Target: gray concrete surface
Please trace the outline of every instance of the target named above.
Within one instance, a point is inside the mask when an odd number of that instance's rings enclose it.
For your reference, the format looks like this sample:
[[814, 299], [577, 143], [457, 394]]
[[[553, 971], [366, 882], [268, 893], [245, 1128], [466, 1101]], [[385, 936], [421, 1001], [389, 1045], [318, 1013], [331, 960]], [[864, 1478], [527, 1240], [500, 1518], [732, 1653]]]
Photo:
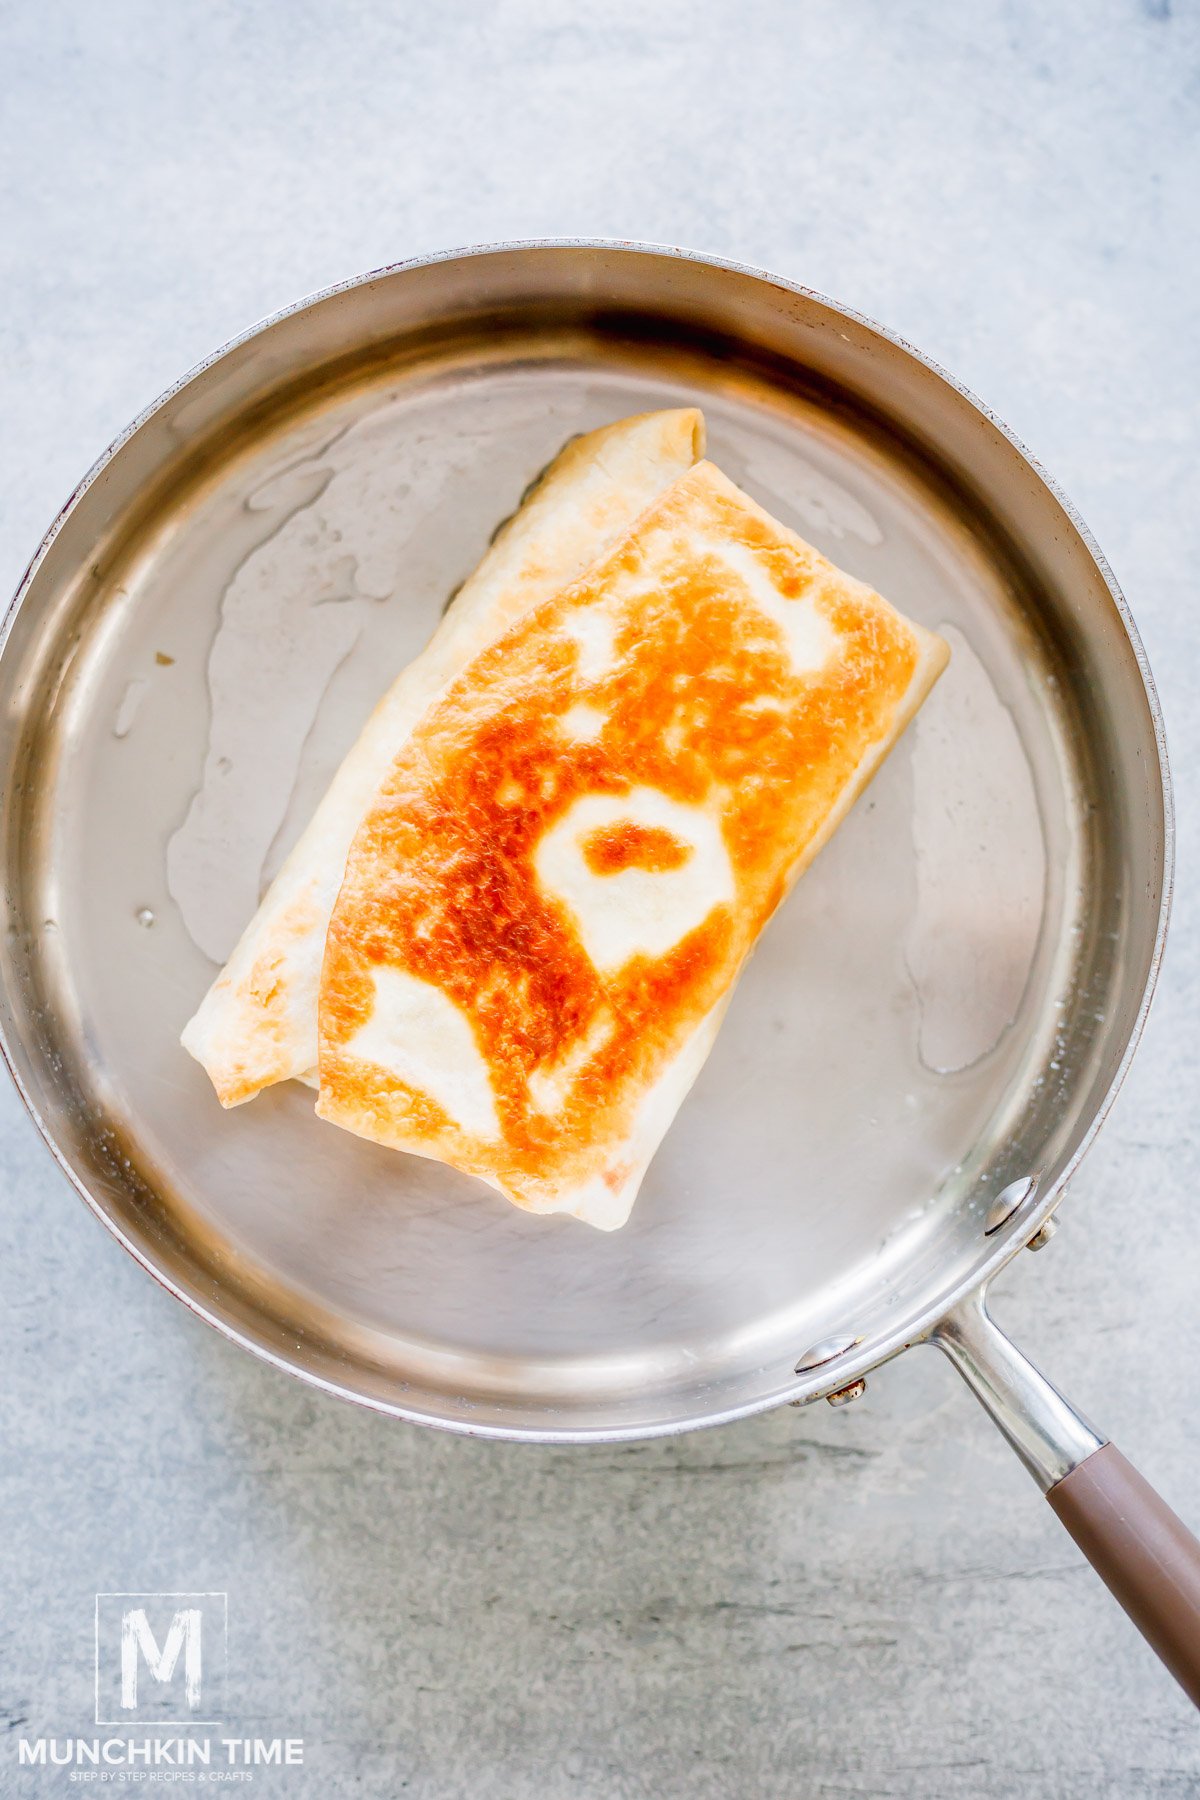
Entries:
[[[996, 1310], [1194, 1523], [1200, 1521], [1197, 1081], [1200, 1046], [1198, 415], [1197, 88], [1200, 16], [1194, 0], [1014, 0], [963, 7], [927, 0], [611, 0], [599, 9], [546, 0], [161, 5], [152, 0], [7, 0], [0, 8], [0, 586], [7, 592], [72, 481], [127, 418], [183, 368], [259, 314], [351, 272], [418, 251], [503, 236], [588, 233], [680, 241], [767, 264], [887, 321], [957, 373], [1006, 417], [1075, 497], [1123, 580], [1162, 686], [1179, 785], [1179, 896], [1160, 998], [1127, 1093], [1074, 1189], [1056, 1245], [1010, 1271]], [[244, 1735], [303, 1734], [306, 1767], [262, 1775], [256, 1792], [460, 1800], [1020, 1796], [1022, 1800], [1130, 1800], [1198, 1791], [1196, 1719], [1083, 1564], [947, 1367], [926, 1351], [882, 1371], [855, 1409], [784, 1414], [676, 1443], [592, 1453], [488, 1446], [402, 1429], [315, 1398], [208, 1333], [128, 1262], [73, 1198], [7, 1091], [0, 1098], [3, 1449], [0, 1453], [0, 1792], [64, 1792], [66, 1773], [17, 1770], [19, 1735], [85, 1731], [91, 1718], [92, 1595], [99, 1589], [230, 1590], [231, 1719]]]

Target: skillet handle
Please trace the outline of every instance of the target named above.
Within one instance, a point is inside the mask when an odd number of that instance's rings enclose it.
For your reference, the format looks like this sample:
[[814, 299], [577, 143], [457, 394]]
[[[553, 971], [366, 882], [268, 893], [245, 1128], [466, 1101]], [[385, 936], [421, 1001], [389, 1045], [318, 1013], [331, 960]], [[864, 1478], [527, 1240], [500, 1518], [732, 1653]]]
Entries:
[[930, 1338], [951, 1360], [1039, 1484], [1060, 1521], [1194, 1704], [1200, 1707], [1200, 1543], [1114, 1445], [1102, 1439], [993, 1322], [980, 1293], [958, 1307], [936, 1326]]
[[1193, 1701], [1200, 1707], [1200, 1543], [1112, 1442], [1107, 1443], [1049, 1490], [1047, 1497], [1053, 1510], [1124, 1609]]

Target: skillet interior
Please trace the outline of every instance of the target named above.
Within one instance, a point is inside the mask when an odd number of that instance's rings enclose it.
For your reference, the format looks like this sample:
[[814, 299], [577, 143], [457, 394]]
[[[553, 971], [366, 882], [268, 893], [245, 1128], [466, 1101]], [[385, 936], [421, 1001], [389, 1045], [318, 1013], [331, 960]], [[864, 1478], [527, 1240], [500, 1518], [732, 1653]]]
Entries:
[[[1116, 1079], [1137, 1026], [1161, 939], [1169, 849], [1154, 705], [1112, 589], [1077, 526], [998, 425], [906, 349], [822, 301], [747, 272], [664, 253], [570, 245], [517, 247], [400, 267], [306, 304], [231, 347], [152, 409], [78, 494], [19, 598], [0, 665], [8, 918], [0, 1015], [13, 1070], [63, 1162], [116, 1233], [185, 1299], [250, 1346], [373, 1405], [460, 1428], [540, 1437], [633, 1435], [700, 1424], [818, 1390], [823, 1375], [794, 1376], [797, 1354], [834, 1331], [863, 1339], [838, 1379], [921, 1334], [946, 1298], [1017, 1248], [1052, 1202]], [[566, 436], [626, 412], [687, 400], [705, 407], [713, 459], [803, 535], [952, 641], [954, 661], [930, 707], [771, 928], [744, 977], [716, 1051], [653, 1167], [630, 1226], [608, 1238], [566, 1220], [529, 1220], [441, 1167], [395, 1156], [316, 1123], [305, 1091], [289, 1087], [225, 1115], [176, 1038], [223, 954], [389, 674], [417, 650], [494, 527]], [[1037, 1200], [1008, 1230], [985, 1239], [982, 1220], [997, 1191], [1028, 1172], [1041, 1176]]]

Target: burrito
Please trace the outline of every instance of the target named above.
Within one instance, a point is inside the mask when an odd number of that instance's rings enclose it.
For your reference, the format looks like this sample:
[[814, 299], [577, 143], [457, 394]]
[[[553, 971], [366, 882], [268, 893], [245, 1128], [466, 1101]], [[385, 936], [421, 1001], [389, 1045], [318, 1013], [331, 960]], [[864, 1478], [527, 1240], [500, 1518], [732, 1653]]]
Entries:
[[625, 1222], [648, 1164], [708, 1053], [738, 973], [771, 913], [844, 816], [918, 708], [947, 660], [947, 647], [775, 520], [709, 463], [701, 461], [667, 487], [580, 577], [531, 609], [457, 673], [398, 748], [354, 837], [329, 925], [319, 990], [319, 1115], [370, 1140], [455, 1165], [534, 1213], [565, 1212], [606, 1230]]
[[629, 527], [643, 510], [704, 452], [704, 421], [697, 409], [681, 408], [634, 416], [577, 438], [567, 445], [532, 489], [455, 598], [426, 650], [400, 674], [374, 711], [229, 959], [181, 1036], [183, 1045], [205, 1068], [221, 1101], [227, 1108], [249, 1099], [269, 1085], [295, 1077], [315, 1085], [319, 979], [328, 923], [354, 834], [398, 752], [430, 703], [453, 676], [524, 614], [566, 586]]

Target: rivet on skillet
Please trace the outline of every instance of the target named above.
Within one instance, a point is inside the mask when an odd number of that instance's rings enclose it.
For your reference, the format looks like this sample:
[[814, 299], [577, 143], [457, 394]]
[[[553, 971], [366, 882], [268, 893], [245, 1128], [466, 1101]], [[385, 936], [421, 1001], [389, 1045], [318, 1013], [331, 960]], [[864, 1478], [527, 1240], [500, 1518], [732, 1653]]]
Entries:
[[1034, 1196], [1038, 1185], [1036, 1176], [1028, 1176], [1016, 1180], [1008, 1184], [995, 1199], [988, 1211], [985, 1223], [985, 1235], [989, 1236], [998, 1230], [1026, 1203]]
[[834, 1360], [863, 1341], [861, 1337], [843, 1336], [822, 1340], [808, 1350], [795, 1364], [795, 1370], [797, 1374], [805, 1373]]
[[865, 1393], [867, 1384], [865, 1378], [859, 1378], [842, 1389], [826, 1396], [828, 1404], [834, 1407], [842, 1407], [859, 1398]]
[[1055, 1234], [1059, 1228], [1059, 1221], [1055, 1216], [1051, 1215], [1044, 1220], [1039, 1228], [1029, 1239], [1026, 1246], [1028, 1250], [1037, 1251], [1043, 1248]]

